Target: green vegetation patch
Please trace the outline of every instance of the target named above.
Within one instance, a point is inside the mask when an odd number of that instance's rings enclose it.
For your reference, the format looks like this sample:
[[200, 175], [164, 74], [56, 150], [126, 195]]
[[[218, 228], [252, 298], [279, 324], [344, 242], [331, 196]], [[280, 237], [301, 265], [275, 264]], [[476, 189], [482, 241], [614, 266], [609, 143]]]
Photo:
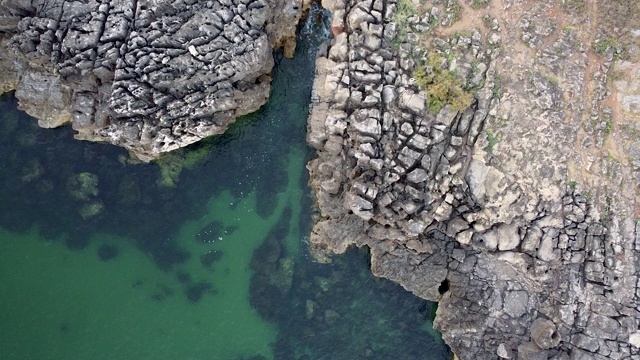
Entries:
[[494, 26], [493, 21], [496, 18], [488, 14], [485, 14], [482, 19], [484, 26], [488, 29], [494, 30]]
[[460, 17], [462, 10], [462, 6], [455, 0], [450, 0], [446, 11], [452, 14], [452, 22], [450, 23], [454, 23], [460, 19]]
[[605, 56], [609, 51], [613, 51], [613, 58], [616, 60], [620, 58], [621, 54], [621, 48], [616, 39], [611, 38], [607, 38], [602, 40], [596, 41], [594, 45], [594, 51], [601, 56]]
[[605, 134], [608, 135], [613, 131], [613, 123], [611, 119], [609, 118], [608, 117], [605, 121], [605, 125], [604, 130]]
[[476, 10], [488, 7], [490, 4], [490, 0], [472, 0], [471, 5], [472, 8]]
[[487, 129], [486, 131], [488, 144], [487, 149], [488, 153], [493, 153], [494, 148], [497, 143], [501, 140], [500, 136], [494, 133], [491, 129]]
[[587, 0], [565, 0], [563, 3], [563, 7], [566, 11], [570, 13], [574, 13], [580, 15], [585, 14], [585, 13], [587, 9]]
[[396, 11], [393, 19], [397, 22], [401, 20], [407, 21], [410, 16], [418, 15], [418, 11], [411, 0], [398, 0], [396, 7]]
[[492, 89], [492, 96], [496, 98], [501, 98], [504, 92], [502, 86], [502, 77], [500, 74], [496, 74], [494, 78], [494, 83]]
[[470, 106], [473, 100], [472, 94], [463, 88], [463, 82], [457, 77], [456, 73], [442, 67], [444, 58], [438, 54], [432, 52], [428, 56], [426, 64], [417, 66], [413, 73], [413, 76], [420, 89], [424, 89], [427, 95], [428, 106], [431, 111], [435, 113], [439, 112], [445, 105], [450, 104], [453, 110], [460, 111]]
[[418, 15], [418, 11], [411, 0], [399, 0], [396, 6], [396, 10], [393, 16], [393, 21], [396, 25], [396, 36], [393, 45], [397, 47], [400, 44], [405, 41], [408, 33], [409, 25], [409, 18], [413, 16]]

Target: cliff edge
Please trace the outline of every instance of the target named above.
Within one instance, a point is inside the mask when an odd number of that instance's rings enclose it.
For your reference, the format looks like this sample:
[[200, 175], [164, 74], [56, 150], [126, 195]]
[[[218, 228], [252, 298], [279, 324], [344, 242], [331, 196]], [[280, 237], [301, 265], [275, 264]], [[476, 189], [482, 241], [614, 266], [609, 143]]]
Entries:
[[308, 141], [319, 155], [307, 165], [320, 212], [310, 240], [318, 252], [342, 253], [351, 245], [370, 247], [374, 274], [393, 280], [422, 298], [439, 302], [435, 325], [459, 359], [640, 359], [638, 280], [640, 148], [639, 56], [640, 52], [640, 4], [626, 1], [536, 0], [324, 0], [323, 5], [333, 13], [332, 28], [335, 38], [318, 60], [311, 113], [308, 124]]
[[78, 139], [107, 142], [124, 147], [143, 161], [153, 160], [165, 152], [188, 145], [208, 136], [221, 133], [239, 116], [255, 111], [266, 102], [269, 95], [274, 48], [284, 47], [285, 55], [293, 56], [296, 26], [309, 2], [301, 0], [226, 0], [201, 2], [190, 0], [101, 0], [74, 1], [52, 0], [0, 0], [0, 68], [3, 74], [0, 80], [1, 93], [14, 90], [21, 108], [38, 119], [41, 127], [54, 127], [71, 123]]

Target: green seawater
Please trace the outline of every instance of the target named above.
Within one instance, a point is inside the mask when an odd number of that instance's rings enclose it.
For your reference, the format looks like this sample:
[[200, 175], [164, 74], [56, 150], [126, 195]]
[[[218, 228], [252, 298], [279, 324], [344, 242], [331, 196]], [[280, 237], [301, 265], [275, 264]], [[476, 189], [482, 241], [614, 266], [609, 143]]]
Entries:
[[314, 155], [305, 144], [306, 122], [317, 46], [327, 38], [325, 14], [315, 9], [301, 30], [295, 59], [286, 59], [277, 53], [270, 101], [256, 113], [238, 120], [226, 133], [170, 155], [156, 164], [131, 164], [122, 148], [73, 140], [71, 129], [39, 129], [34, 119], [17, 110], [17, 102], [11, 95], [0, 97], [0, 359], [384, 359], [448, 359], [450, 353], [430, 324], [435, 305], [414, 297], [397, 285], [371, 276], [367, 250], [352, 249], [347, 254], [333, 257], [330, 264], [315, 263], [308, 253], [306, 239], [311, 227], [312, 199], [307, 186], [306, 162]]

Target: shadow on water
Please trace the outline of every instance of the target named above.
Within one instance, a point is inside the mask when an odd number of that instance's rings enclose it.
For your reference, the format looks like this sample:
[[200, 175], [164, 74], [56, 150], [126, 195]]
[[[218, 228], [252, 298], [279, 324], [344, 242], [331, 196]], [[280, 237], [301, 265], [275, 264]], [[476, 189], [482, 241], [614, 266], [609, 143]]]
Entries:
[[[22, 234], [35, 227], [48, 242], [61, 242], [80, 255], [90, 249], [95, 261], [111, 267], [130, 258], [125, 241], [130, 241], [175, 282], [150, 280], [141, 275], [126, 284], [128, 291], [146, 291], [147, 300], [158, 306], [183, 298], [194, 309], [222, 293], [222, 286], [206, 277], [237, 276], [230, 267], [232, 249], [215, 247], [243, 233], [243, 218], [228, 220], [228, 212], [235, 211], [241, 199], [255, 194], [255, 213], [266, 223], [273, 223], [265, 234], [244, 271], [253, 273], [249, 289], [251, 304], [263, 318], [277, 325], [280, 330], [271, 348], [275, 359], [446, 359], [449, 355], [447, 348], [431, 335], [429, 319], [434, 305], [416, 298], [396, 285], [372, 276], [368, 267], [368, 253], [364, 250], [351, 250], [344, 256], [335, 257], [330, 265], [314, 263], [303, 251], [292, 251], [291, 243], [299, 244], [310, 231], [313, 200], [307, 187], [308, 175], [304, 165], [313, 155], [305, 143], [306, 121], [314, 71], [313, 61], [317, 47], [329, 37], [327, 14], [315, 8], [310, 19], [298, 29], [300, 36], [295, 59], [287, 59], [277, 52], [270, 100], [257, 112], [239, 119], [225, 133], [169, 154], [157, 164], [131, 164], [125, 151], [114, 146], [73, 140], [71, 128], [40, 129], [35, 120], [18, 111], [15, 98], [11, 95], [0, 98], [0, 186], [0, 228]], [[210, 200], [229, 193], [229, 208], [217, 208], [213, 211], [226, 221], [213, 220], [200, 223], [186, 243], [180, 243], [179, 234], [183, 224], [208, 215]], [[57, 334], [69, 334], [79, 325], [64, 321], [57, 324]], [[97, 233], [113, 236], [107, 243], [90, 243]], [[185, 270], [187, 263], [200, 267], [196, 274]], [[297, 159], [300, 168], [290, 172], [291, 159]], [[261, 355], [241, 357], [245, 359], [266, 359]], [[285, 192], [289, 203], [282, 205]]]

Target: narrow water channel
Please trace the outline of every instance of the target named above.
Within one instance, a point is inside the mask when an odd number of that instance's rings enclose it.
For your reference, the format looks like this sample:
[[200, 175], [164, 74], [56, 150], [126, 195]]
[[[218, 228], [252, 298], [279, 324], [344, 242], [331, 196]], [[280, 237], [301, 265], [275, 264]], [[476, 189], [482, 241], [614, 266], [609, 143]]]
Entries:
[[306, 120], [314, 70], [315, 49], [328, 37], [325, 14], [316, 9], [300, 29], [299, 44], [294, 60], [277, 55], [271, 98], [261, 110], [236, 122], [227, 133], [173, 154], [155, 164], [136, 164], [121, 148], [72, 140], [72, 129], [38, 129], [36, 121], [18, 110], [16, 100], [10, 94], [0, 98], [0, 319], [0, 359], [447, 359], [451, 354], [430, 325], [434, 304], [418, 299], [398, 286], [370, 275], [367, 251], [357, 249], [333, 258], [332, 264], [318, 264], [308, 255], [305, 240], [311, 226], [312, 200], [307, 184], [305, 162], [313, 155], [305, 143]]

